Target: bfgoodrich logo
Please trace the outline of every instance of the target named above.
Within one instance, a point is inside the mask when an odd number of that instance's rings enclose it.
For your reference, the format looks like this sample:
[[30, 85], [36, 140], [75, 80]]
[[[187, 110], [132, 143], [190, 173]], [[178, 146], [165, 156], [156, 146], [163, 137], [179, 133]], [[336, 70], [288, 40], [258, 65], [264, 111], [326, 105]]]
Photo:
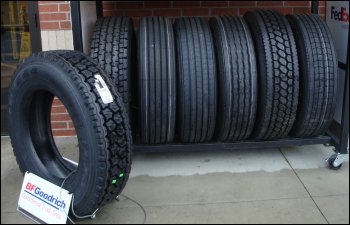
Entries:
[[348, 12], [347, 12], [345, 7], [341, 7], [340, 10], [341, 11], [337, 11], [333, 5], [331, 8], [331, 19], [336, 20], [343, 22], [347, 22], [348, 24], [349, 20], [349, 16]]
[[[65, 208], [66, 206], [65, 202], [64, 201], [60, 201], [58, 197], [56, 197], [52, 194], [53, 195], [50, 195], [41, 190], [41, 188], [29, 182], [26, 185], [26, 190], [23, 190], [27, 193], [42, 201], [51, 206], [57, 209], [59, 209], [58, 207], [62, 208]], [[53, 203], [54, 205], [50, 204]], [[55, 206], [59, 206], [57, 207]]]

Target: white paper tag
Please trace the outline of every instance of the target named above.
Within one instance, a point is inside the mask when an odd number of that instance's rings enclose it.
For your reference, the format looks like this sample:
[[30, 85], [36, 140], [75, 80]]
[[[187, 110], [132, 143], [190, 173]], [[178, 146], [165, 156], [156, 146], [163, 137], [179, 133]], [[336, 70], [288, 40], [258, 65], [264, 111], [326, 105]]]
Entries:
[[101, 97], [104, 104], [107, 104], [113, 102], [113, 98], [111, 93], [101, 75], [97, 74], [93, 76], [95, 77], [95, 86], [98, 92]]
[[36, 175], [32, 173], [26, 172], [25, 174], [21, 191], [19, 198], [17, 210], [32, 219], [36, 222], [52, 224], [61, 224], [66, 223], [68, 213], [70, 208], [72, 196], [68, 191], [52, 183], [47, 181]]

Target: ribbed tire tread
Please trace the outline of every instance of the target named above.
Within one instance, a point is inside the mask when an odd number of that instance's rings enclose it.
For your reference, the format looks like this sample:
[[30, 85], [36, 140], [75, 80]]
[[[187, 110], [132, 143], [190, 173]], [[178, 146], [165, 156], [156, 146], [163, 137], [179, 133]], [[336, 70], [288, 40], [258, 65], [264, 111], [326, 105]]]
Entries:
[[216, 135], [219, 141], [234, 141], [246, 139], [249, 137], [253, 129], [256, 114], [257, 100], [257, 81], [256, 60], [254, 51], [254, 47], [248, 26], [242, 18], [238, 16], [221, 16], [210, 19], [210, 24], [214, 35], [216, 46], [218, 66], [218, 83], [219, 97]]
[[177, 92], [178, 96], [177, 100], [178, 106], [177, 119], [179, 140], [182, 142], [191, 143], [207, 142], [211, 140], [214, 133], [216, 117], [216, 64], [215, 59], [214, 44], [210, 28], [204, 18], [194, 17], [190, 18], [182, 18], [176, 19], [174, 24], [177, 64]]
[[330, 32], [326, 24], [318, 15], [302, 14], [297, 14], [293, 15], [286, 15], [291, 25], [296, 38], [301, 74], [301, 82], [299, 102], [296, 121], [289, 136], [298, 137], [315, 137], [323, 134], [329, 126], [333, 119], [335, 110], [337, 93], [336, 86], [338, 83], [338, 74], [336, 53]]
[[174, 37], [172, 25], [170, 19], [163, 17], [147, 17], [140, 20], [138, 41], [139, 45], [138, 59], [139, 61], [139, 79], [140, 125], [142, 143], [149, 144], [160, 144], [172, 142], [174, 137], [176, 104], [175, 75], [175, 56]]

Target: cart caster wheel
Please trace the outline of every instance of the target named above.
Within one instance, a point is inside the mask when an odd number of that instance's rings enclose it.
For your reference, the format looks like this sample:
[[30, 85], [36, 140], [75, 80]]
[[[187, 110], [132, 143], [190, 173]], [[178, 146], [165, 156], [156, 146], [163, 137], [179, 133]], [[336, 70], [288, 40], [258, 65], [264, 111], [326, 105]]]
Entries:
[[328, 160], [327, 161], [330, 169], [336, 170], [340, 169], [343, 163], [338, 163], [336, 160], [338, 156], [338, 154], [336, 153], [332, 155], [328, 158]]

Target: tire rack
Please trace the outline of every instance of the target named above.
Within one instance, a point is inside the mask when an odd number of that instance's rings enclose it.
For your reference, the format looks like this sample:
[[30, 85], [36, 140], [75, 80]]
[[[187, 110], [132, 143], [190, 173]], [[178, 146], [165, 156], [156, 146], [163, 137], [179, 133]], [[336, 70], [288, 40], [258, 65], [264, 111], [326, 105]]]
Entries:
[[[137, 152], [158, 152], [181, 151], [187, 151], [218, 150], [226, 150], [264, 148], [294, 146], [322, 144], [329, 146], [334, 146], [335, 153], [340, 163], [342, 163], [345, 157], [348, 153], [349, 123], [349, 82], [348, 78], [349, 74], [349, 47], [347, 50], [347, 56], [346, 65], [338, 60], [338, 69], [345, 71], [345, 78], [343, 96], [343, 100], [341, 110], [341, 123], [334, 120], [325, 135], [313, 138], [289, 138], [272, 140], [260, 141], [248, 140], [231, 143], [224, 143], [216, 142], [192, 144], [173, 143], [169, 144], [151, 145], [139, 144], [138, 137], [134, 137], [134, 143], [133, 150]], [[72, 26], [74, 49], [79, 51], [83, 51], [82, 41], [82, 37], [80, 3], [79, 1], [72, 1], [71, 4]], [[97, 18], [101, 17], [103, 13], [102, 5], [100, 1], [96, 1], [96, 12]], [[318, 5], [318, 1], [312, 1], [311, 8], [311, 13], [318, 14], [319, 9]], [[348, 37], [348, 44], [349, 42], [349, 35]]]

